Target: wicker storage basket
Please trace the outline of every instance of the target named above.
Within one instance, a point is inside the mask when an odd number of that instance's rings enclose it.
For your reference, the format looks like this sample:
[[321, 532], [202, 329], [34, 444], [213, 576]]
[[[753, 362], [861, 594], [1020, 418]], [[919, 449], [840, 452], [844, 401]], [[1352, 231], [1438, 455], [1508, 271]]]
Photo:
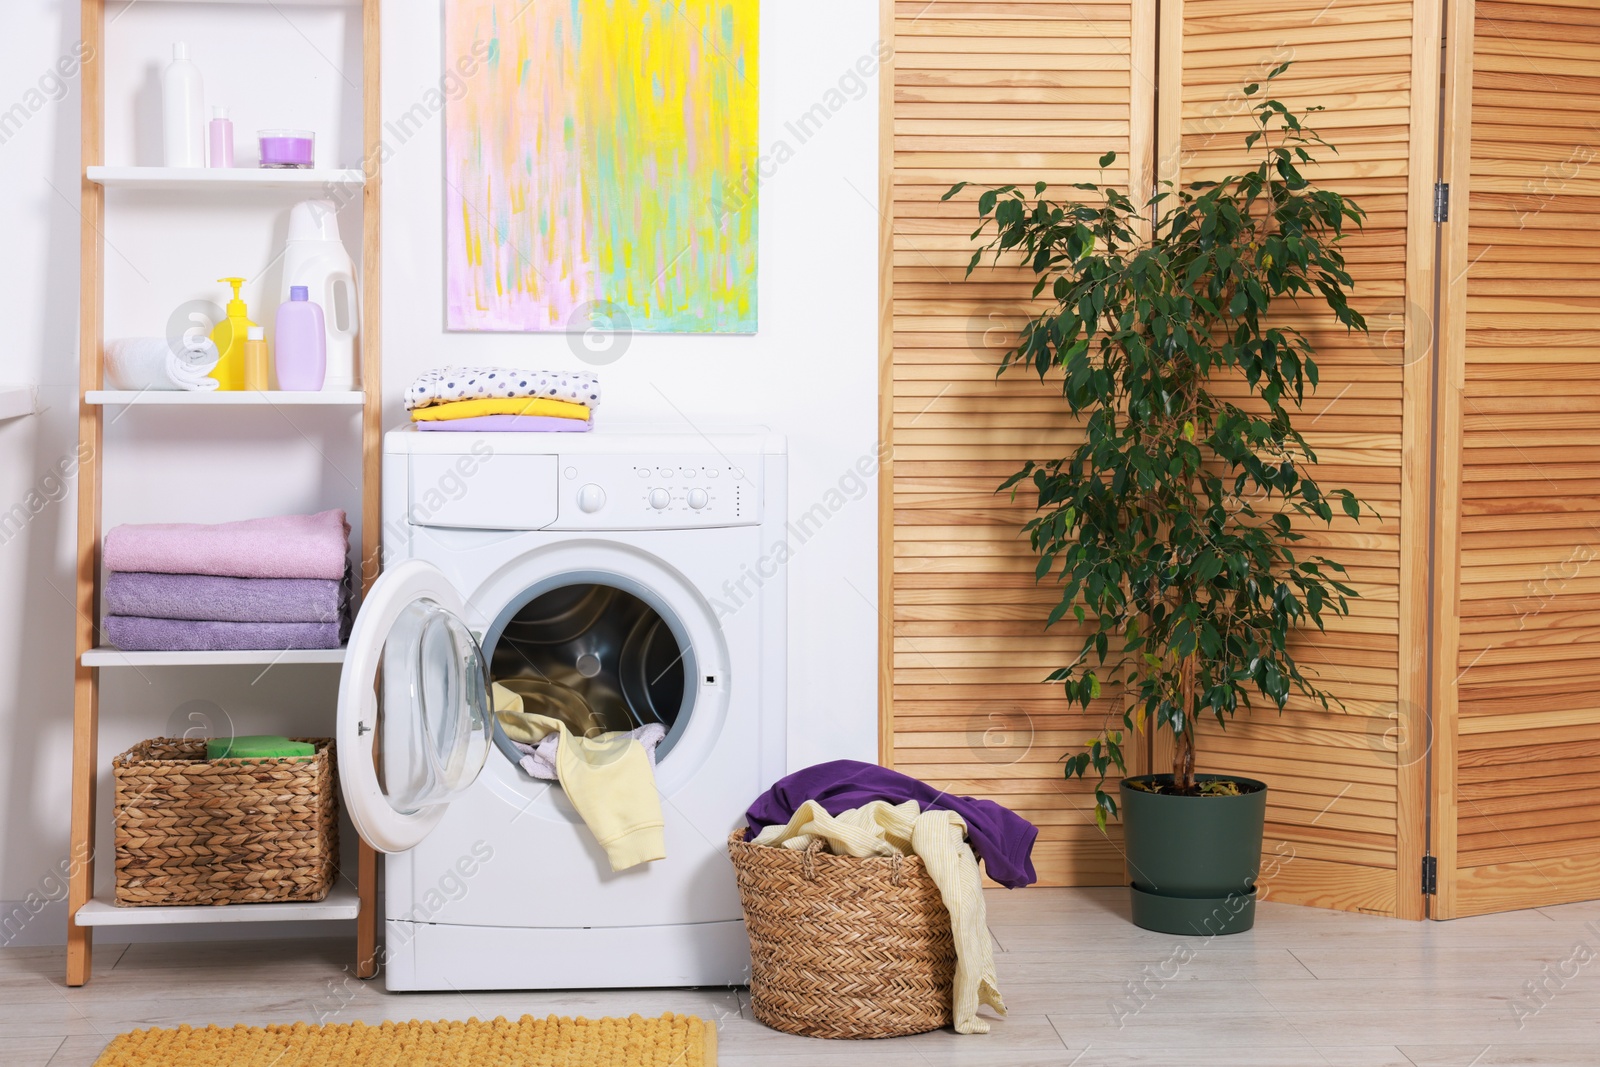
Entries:
[[316, 755], [303, 759], [205, 759], [205, 739], [161, 739], [140, 743], [114, 759], [115, 903], [126, 906], [179, 905], [321, 901], [330, 892], [336, 873], [338, 851], [335, 766], [331, 739], [299, 738], [315, 744]]
[[741, 828], [728, 841], [752, 949], [750, 996], [756, 1019], [775, 1030], [820, 1038], [878, 1038], [920, 1033], [951, 1025], [955, 951], [948, 911], [933, 880], [917, 857], [857, 858], [824, 853], [819, 842], [807, 851], [748, 844]]

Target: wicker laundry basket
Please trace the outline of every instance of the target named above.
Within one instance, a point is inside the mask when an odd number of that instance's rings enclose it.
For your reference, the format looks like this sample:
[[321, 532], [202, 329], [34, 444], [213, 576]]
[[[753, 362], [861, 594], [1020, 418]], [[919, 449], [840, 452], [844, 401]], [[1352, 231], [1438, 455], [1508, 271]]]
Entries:
[[858, 858], [827, 854], [819, 841], [806, 851], [747, 843], [741, 828], [728, 841], [753, 954], [749, 994], [757, 1020], [779, 1031], [820, 1038], [880, 1038], [921, 1033], [952, 1024], [952, 981], [956, 959], [949, 914], [935, 884], [918, 857]]
[[337, 786], [331, 739], [298, 738], [316, 745], [311, 758], [207, 760], [205, 739], [161, 739], [142, 742], [114, 759], [115, 903], [124, 906], [185, 905], [323, 901], [336, 878], [338, 851]]

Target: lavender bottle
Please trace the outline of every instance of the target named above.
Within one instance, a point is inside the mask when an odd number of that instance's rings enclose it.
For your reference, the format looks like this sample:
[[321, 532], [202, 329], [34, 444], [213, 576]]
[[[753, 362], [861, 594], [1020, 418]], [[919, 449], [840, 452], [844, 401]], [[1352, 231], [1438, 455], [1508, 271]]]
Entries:
[[280, 389], [292, 391], [316, 391], [322, 389], [326, 373], [326, 334], [323, 308], [309, 300], [307, 286], [291, 286], [289, 301], [280, 305], [276, 316], [275, 367]]

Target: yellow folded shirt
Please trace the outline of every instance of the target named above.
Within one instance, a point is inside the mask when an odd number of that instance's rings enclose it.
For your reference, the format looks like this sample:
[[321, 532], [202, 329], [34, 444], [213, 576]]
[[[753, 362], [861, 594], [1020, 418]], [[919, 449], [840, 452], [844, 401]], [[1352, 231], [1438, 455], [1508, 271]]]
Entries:
[[526, 415], [587, 420], [590, 416], [590, 409], [584, 405], [553, 399], [524, 397], [520, 398], [485, 398], [451, 402], [414, 409], [411, 413], [412, 421], [440, 421], [492, 415]]
[[613, 872], [665, 858], [664, 820], [650, 759], [641, 743], [620, 732], [608, 732], [589, 739], [572, 733], [565, 721], [524, 711], [522, 697], [496, 682], [492, 687], [495, 711], [508, 736], [525, 744], [536, 744], [551, 732], [560, 731], [555, 767], [563, 790], [608, 858]]

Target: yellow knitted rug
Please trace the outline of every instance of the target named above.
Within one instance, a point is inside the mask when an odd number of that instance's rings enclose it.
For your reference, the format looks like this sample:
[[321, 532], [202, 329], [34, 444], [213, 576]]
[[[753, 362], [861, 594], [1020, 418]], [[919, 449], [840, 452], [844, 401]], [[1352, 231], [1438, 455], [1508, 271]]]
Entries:
[[135, 1030], [114, 1038], [94, 1067], [420, 1067], [716, 1067], [716, 1029], [697, 1017], [667, 1014], [659, 1018], [534, 1018], [430, 1022], [363, 1024], [249, 1026]]

